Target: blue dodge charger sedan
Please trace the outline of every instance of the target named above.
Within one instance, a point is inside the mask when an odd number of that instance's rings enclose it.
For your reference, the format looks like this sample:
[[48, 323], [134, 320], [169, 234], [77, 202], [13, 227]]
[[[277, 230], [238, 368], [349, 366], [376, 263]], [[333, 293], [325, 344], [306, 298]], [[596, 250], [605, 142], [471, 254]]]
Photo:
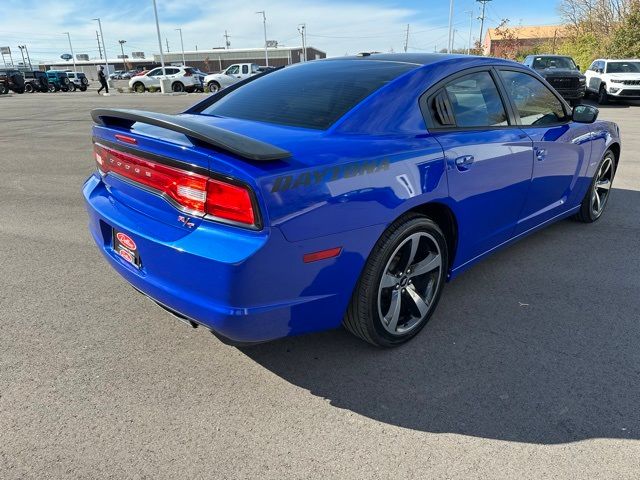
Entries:
[[491, 58], [435, 54], [375, 54], [307, 62], [258, 75], [208, 97], [183, 113], [174, 116], [136, 110], [94, 109], [93, 143], [97, 169], [83, 185], [92, 236], [107, 261], [133, 287], [191, 325], [204, 325], [223, 339], [240, 345], [342, 326], [373, 345], [389, 347], [401, 344], [419, 333], [433, 314], [445, 284], [491, 252], [569, 215], [587, 224], [598, 220], [607, 204], [621, 149], [618, 126], [597, 119], [597, 108], [581, 104], [573, 109], [534, 71], [513, 62]]

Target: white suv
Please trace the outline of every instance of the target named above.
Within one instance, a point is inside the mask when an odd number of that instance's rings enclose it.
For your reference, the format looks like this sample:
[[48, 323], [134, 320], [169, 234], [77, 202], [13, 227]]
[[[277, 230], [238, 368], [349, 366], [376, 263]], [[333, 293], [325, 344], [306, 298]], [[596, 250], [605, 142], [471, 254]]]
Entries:
[[599, 59], [594, 61], [585, 73], [587, 93], [592, 93], [598, 96], [598, 103], [605, 104], [611, 99], [617, 98], [636, 99], [640, 99], [640, 60], [636, 59]]
[[200, 73], [197, 69], [190, 67], [184, 67], [170, 66], [165, 68], [163, 73], [162, 67], [156, 68], [151, 70], [144, 75], [132, 77], [129, 81], [129, 87], [136, 92], [142, 93], [151, 87], [160, 88], [160, 82], [161, 78], [165, 77], [171, 81], [170, 85], [173, 92], [182, 92], [186, 91], [191, 92], [202, 89], [202, 77]]
[[222, 89], [234, 84], [259, 73], [259, 65], [250, 63], [244, 63], [240, 64], [234, 64], [228, 67], [227, 69], [220, 73], [209, 74], [204, 79], [204, 84], [208, 86], [211, 93], [215, 93]]

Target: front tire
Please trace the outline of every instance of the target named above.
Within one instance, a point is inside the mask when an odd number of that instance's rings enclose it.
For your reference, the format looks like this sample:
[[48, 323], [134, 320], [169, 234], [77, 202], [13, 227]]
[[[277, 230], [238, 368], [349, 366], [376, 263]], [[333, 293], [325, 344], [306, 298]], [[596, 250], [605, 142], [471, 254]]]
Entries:
[[599, 89], [598, 96], [598, 104], [603, 105], [607, 105], [609, 102], [609, 96], [606, 90], [606, 88], [605, 84], [602, 84]]
[[71, 83], [69, 86], [69, 91], [71, 92], [75, 92], [77, 87], [76, 87], [75, 83]]
[[437, 305], [445, 282], [448, 262], [447, 240], [438, 225], [429, 218], [416, 214], [408, 214], [395, 221], [379, 239], [368, 259], [355, 289], [343, 323], [346, 329], [360, 338], [376, 346], [391, 347], [405, 343], [416, 335], [430, 319]]
[[604, 155], [598, 167], [587, 192], [581, 204], [581, 208], [574, 217], [577, 220], [584, 223], [592, 223], [596, 221], [601, 217], [608, 202], [611, 188], [615, 173], [616, 166], [614, 153], [610, 150], [607, 150]]
[[27, 83], [26, 85], [25, 83], [25, 92], [28, 93], [32, 93], [34, 92], [34, 88], [32, 84], [31, 83]]
[[212, 81], [208, 83], [208, 86], [210, 93], [214, 94], [221, 90], [219, 89], [221, 88], [219, 83], [214, 81]]
[[139, 82], [135, 82], [133, 86], [133, 90], [138, 93], [144, 93], [146, 89], [143, 83]]

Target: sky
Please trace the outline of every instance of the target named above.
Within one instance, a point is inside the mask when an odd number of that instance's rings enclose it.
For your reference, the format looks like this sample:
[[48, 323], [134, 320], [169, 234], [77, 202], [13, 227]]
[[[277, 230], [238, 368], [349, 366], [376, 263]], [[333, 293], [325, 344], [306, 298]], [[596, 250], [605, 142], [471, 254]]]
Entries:
[[[305, 22], [307, 31], [307, 44], [326, 52], [330, 57], [367, 51], [403, 51], [407, 24], [409, 28], [408, 52], [429, 52], [446, 47], [448, 34], [449, 0], [364, 1], [360, 0], [252, 0], [242, 1], [224, 0], [157, 0], [163, 45], [168, 41], [170, 51], [180, 51], [179, 33], [174, 29], [182, 27], [185, 50], [207, 49], [224, 45], [224, 31], [228, 30], [232, 48], [261, 47], [264, 43], [262, 16], [254, 13], [265, 9], [267, 17], [267, 37], [287, 46], [300, 46], [302, 41], [296, 27]], [[92, 18], [101, 17], [108, 55], [111, 59], [121, 52], [118, 40], [125, 40], [125, 54], [142, 50], [148, 58], [159, 51], [151, 0], [95, 0], [76, 2], [56, 0], [3, 0], [0, 18], [0, 46], [10, 46], [16, 63], [20, 60], [19, 44], [26, 44], [32, 60], [53, 60], [70, 51], [65, 31], [70, 33], [75, 54], [86, 53], [92, 58], [99, 57], [96, 37], [97, 23]], [[542, 25], [558, 23], [557, 0], [538, 0], [531, 2], [507, 0], [492, 0], [487, 6], [485, 25], [494, 26], [507, 17], [512, 25]], [[454, 27], [456, 31], [455, 48], [465, 48], [469, 39], [470, 11], [473, 11], [473, 37], [478, 38], [480, 23], [478, 19], [480, 5], [474, 0], [454, 0]]]

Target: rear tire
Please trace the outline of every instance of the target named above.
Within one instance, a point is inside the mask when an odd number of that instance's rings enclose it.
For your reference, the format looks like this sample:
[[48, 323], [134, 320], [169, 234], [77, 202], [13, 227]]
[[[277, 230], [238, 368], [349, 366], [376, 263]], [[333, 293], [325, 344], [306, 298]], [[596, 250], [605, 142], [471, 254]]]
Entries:
[[343, 324], [351, 333], [373, 345], [381, 347], [391, 347], [400, 345], [411, 339], [426, 325], [436, 308], [446, 279], [448, 260], [447, 242], [443, 233], [437, 224], [427, 217], [414, 213], [405, 215], [394, 222], [379, 239], [368, 259], [354, 290]]
[[616, 163], [615, 155], [611, 150], [607, 150], [597, 168], [589, 188], [584, 197], [581, 204], [580, 210], [574, 215], [574, 219], [583, 223], [592, 223], [596, 221], [601, 217], [608, 202], [613, 180], [615, 175]]
[[7, 87], [3, 84], [0, 83], [0, 95], [7, 94], [8, 92], [8, 91]]
[[26, 85], [25, 83], [25, 92], [28, 93], [32, 93], [34, 92], [34, 88], [32, 84], [31, 83], [27, 83]]
[[177, 93], [184, 92], [185, 90], [185, 85], [180, 82], [174, 82], [171, 87], [172, 87], [172, 91]]

